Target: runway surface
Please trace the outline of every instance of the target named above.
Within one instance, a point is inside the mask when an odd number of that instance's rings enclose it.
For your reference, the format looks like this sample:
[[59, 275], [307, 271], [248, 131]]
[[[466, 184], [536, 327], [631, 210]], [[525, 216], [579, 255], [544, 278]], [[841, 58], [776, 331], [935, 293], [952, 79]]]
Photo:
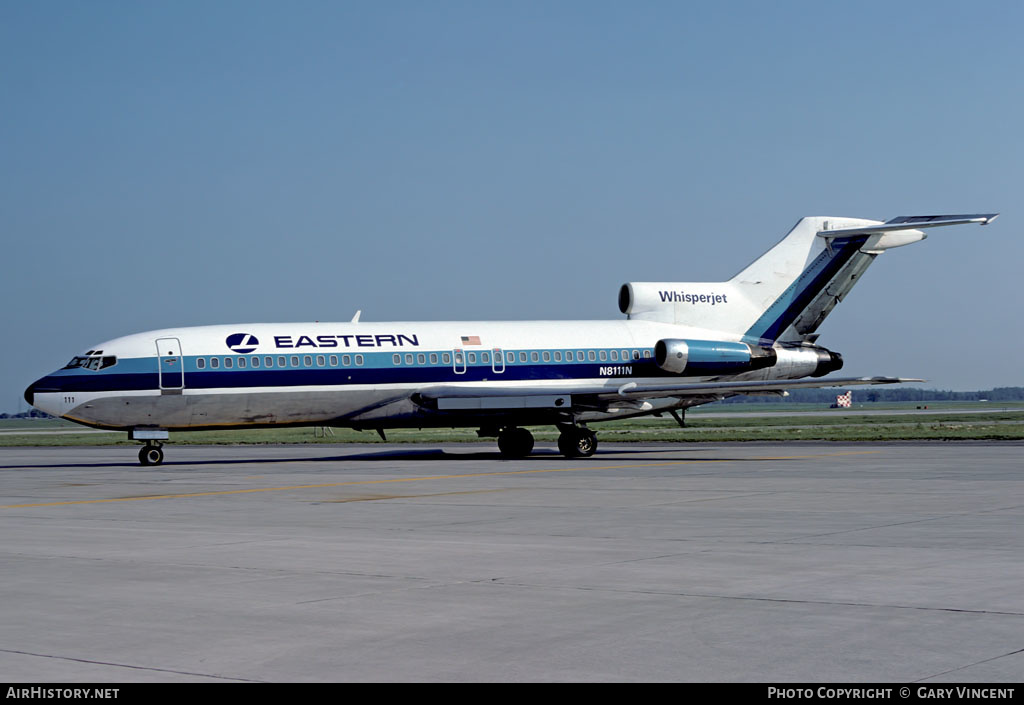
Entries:
[[143, 470], [132, 447], [0, 448], [0, 680], [9, 682], [260, 681], [1019, 681], [1024, 663], [1024, 443], [792, 444], [603, 445], [595, 458], [567, 461], [546, 446], [528, 460], [502, 461], [491, 445], [167, 447], [167, 464]]

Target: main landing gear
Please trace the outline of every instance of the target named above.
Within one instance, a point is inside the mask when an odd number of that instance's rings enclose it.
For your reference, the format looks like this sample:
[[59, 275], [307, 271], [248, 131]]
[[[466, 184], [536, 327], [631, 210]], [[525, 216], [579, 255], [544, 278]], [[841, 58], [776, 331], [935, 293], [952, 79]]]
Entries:
[[520, 458], [525, 457], [532, 452], [534, 445], [534, 439], [531, 433], [527, 429], [515, 427], [510, 427], [500, 431], [498, 435], [498, 447], [501, 454], [507, 458]]
[[596, 433], [584, 427], [567, 427], [563, 428], [558, 440], [558, 449], [566, 458], [587, 457], [593, 456], [596, 451], [598, 443]]
[[[584, 427], [568, 426], [561, 428], [561, 433], [558, 440], [559, 451], [568, 458], [590, 457], [596, 452], [598, 441], [595, 433]], [[498, 434], [498, 448], [503, 457], [510, 458], [522, 458], [527, 456], [532, 452], [534, 445], [534, 439], [532, 435], [526, 428], [510, 427], [501, 430]]]

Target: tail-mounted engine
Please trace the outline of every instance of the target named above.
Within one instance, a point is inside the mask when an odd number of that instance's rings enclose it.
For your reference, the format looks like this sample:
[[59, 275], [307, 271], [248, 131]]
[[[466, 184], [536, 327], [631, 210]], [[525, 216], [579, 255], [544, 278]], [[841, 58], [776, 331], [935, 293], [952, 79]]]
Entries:
[[777, 359], [777, 353], [773, 348], [754, 346], [740, 342], [674, 339], [662, 339], [655, 344], [655, 362], [661, 369], [678, 374], [685, 374], [689, 376], [700, 376], [724, 374], [735, 374], [774, 366]]
[[842, 356], [817, 346], [784, 347], [776, 348], [752, 345], [740, 342], [681, 339], [662, 339], [655, 344], [655, 363], [662, 369], [671, 373], [689, 376], [708, 376], [726, 374], [737, 374], [772, 367], [775, 376], [782, 378], [793, 378], [806, 376], [819, 377], [843, 368]]

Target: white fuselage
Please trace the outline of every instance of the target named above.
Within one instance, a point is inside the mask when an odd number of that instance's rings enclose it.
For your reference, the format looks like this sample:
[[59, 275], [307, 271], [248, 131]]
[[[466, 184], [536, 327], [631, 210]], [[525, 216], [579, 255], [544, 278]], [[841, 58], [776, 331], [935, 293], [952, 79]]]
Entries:
[[[159, 330], [122, 337], [96, 346], [65, 367], [31, 386], [32, 404], [52, 414], [100, 428], [123, 429], [146, 427], [177, 429], [287, 425], [332, 425], [364, 427], [480, 425], [482, 414], [422, 407], [414, 403], [416, 392], [442, 385], [448, 388], [499, 387], [507, 394], [519, 388], [563, 393], [586, 383], [613, 390], [626, 382], [674, 378], [654, 364], [653, 349], [657, 341], [668, 338], [738, 340], [737, 336], [652, 321], [598, 321], [329, 323], [221, 325]], [[647, 402], [572, 409], [572, 420], [601, 420], [697, 403], [670, 398]], [[531, 409], [527, 403], [522, 409], [495, 409], [489, 416], [492, 423], [545, 423], [565, 417], [568, 409]], [[737, 375], [733, 379], [783, 379], [809, 374], [808, 369], [786, 366]]]

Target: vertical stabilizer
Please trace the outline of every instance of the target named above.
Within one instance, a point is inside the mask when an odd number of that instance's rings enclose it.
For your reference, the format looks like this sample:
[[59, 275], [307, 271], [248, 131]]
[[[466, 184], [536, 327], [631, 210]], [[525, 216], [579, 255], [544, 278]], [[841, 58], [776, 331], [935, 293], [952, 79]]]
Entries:
[[633, 318], [679, 324], [714, 331], [749, 342], [773, 341], [781, 338], [807, 308], [812, 308], [820, 314], [801, 320], [802, 334], [789, 330], [789, 335], [798, 340], [811, 333], [849, 287], [843, 288], [839, 282], [855, 281], [874, 257], [858, 251], [869, 235], [846, 236], [829, 241], [816, 236], [821, 230], [833, 227], [864, 227], [880, 221], [845, 218], [808, 217], [800, 220], [782, 240], [729, 281], [712, 283], [660, 282], [629, 283], [622, 286], [619, 299], [620, 310]]
[[671, 282], [631, 282], [622, 286], [619, 296], [619, 309], [632, 318], [678, 324], [717, 332], [748, 343], [770, 344], [775, 341], [794, 342], [813, 341], [817, 328], [860, 279], [877, 255], [889, 249], [920, 241], [926, 237], [924, 229], [961, 224], [989, 224], [998, 214], [951, 215], [902, 216], [886, 222], [856, 218], [815, 216], [802, 218], [781, 241], [727, 282], [707, 283]]
[[746, 299], [759, 314], [744, 331], [744, 339], [770, 341], [780, 340], [801, 341], [812, 335], [827, 315], [861, 277], [877, 254], [861, 251], [870, 236], [865, 233], [839, 236], [828, 239], [817, 236], [821, 232], [883, 225], [880, 221], [830, 217], [805, 217], [799, 221], [784, 239], [730, 280], [740, 296]]

